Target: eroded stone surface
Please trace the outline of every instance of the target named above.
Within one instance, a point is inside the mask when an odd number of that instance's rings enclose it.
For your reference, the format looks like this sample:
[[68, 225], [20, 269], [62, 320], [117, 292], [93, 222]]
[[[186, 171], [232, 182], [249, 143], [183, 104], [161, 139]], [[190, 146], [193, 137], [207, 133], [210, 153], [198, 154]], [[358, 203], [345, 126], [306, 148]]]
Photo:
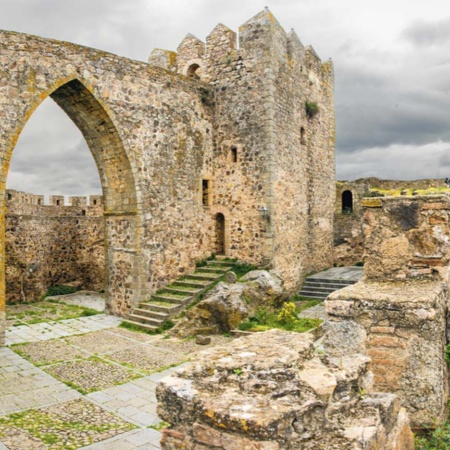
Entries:
[[372, 378], [367, 369], [370, 359], [361, 355], [356, 355], [339, 358], [320, 358], [313, 353], [313, 335], [272, 330], [237, 339], [226, 347], [217, 347], [201, 352], [195, 362], [173, 375], [162, 380], [157, 388], [158, 414], [172, 425], [172, 429], [164, 433], [161, 445], [166, 449], [184, 448], [189, 449], [209, 448], [226, 449], [323, 449], [376, 448], [382, 450], [413, 449], [413, 438], [405, 415], [393, 394], [369, 394]]
[[325, 331], [324, 346], [326, 353], [341, 357], [355, 350], [372, 358], [370, 366], [375, 376], [375, 389], [384, 392], [391, 392], [398, 396], [401, 403], [407, 410], [415, 427], [421, 427], [427, 424], [432, 426], [434, 420], [445, 420], [447, 413], [448, 383], [448, 371], [445, 359], [446, 349], [446, 317], [448, 293], [446, 287], [439, 281], [409, 279], [404, 281], [383, 282], [366, 280], [332, 293], [325, 302], [329, 320], [322, 325]]

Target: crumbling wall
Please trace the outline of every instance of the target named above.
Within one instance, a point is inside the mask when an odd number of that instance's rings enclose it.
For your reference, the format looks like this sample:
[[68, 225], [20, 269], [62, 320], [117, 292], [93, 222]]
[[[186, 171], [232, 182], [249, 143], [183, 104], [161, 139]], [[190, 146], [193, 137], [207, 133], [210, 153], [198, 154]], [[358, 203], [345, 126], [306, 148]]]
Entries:
[[6, 234], [5, 238], [6, 268], [6, 289], [7, 303], [39, 301], [49, 286], [63, 284], [73, 283], [80, 289], [105, 290], [105, 237], [102, 196], [90, 196], [88, 205], [86, 197], [69, 197], [69, 205], [64, 205], [64, 196], [50, 196], [50, 205], [44, 205], [44, 197], [11, 190], [7, 190]]
[[367, 369], [369, 358], [359, 355], [336, 358], [318, 357], [314, 352], [312, 335], [308, 333], [289, 333], [278, 329], [234, 340], [226, 346], [209, 349], [201, 353], [195, 363], [162, 380], [157, 387], [158, 415], [171, 424], [171, 428], [163, 431], [162, 448], [168, 450], [180, 449], [255, 450], [261, 449], [276, 450], [290, 449], [319, 450], [377, 449], [382, 450], [413, 450], [414, 444], [406, 413], [393, 394], [377, 394], [371, 392], [371, 374]]
[[323, 325], [326, 331], [325, 348], [328, 353], [337, 356], [355, 352], [366, 354], [372, 358], [371, 368], [375, 376], [375, 389], [397, 394], [402, 405], [406, 407], [414, 427], [433, 426], [435, 420], [444, 421], [447, 416], [448, 382], [448, 369], [446, 361], [446, 321], [448, 306], [448, 278], [450, 258], [450, 234], [448, 226], [450, 209], [450, 198], [446, 196], [431, 196], [427, 197], [378, 197], [364, 200], [363, 226], [365, 242], [364, 263], [364, 280], [336, 292], [327, 297], [326, 306], [330, 320]]

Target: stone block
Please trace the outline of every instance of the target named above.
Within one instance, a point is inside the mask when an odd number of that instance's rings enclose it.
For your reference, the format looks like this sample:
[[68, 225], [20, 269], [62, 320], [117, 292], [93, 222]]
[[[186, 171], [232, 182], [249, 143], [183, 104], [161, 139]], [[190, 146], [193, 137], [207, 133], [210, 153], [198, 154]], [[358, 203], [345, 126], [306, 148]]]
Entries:
[[342, 357], [356, 350], [372, 358], [370, 367], [374, 374], [374, 390], [396, 393], [401, 404], [408, 411], [413, 427], [433, 426], [433, 420], [444, 421], [447, 416], [448, 378], [448, 368], [445, 360], [446, 342], [447, 288], [439, 281], [374, 282], [366, 280], [330, 295], [327, 302], [333, 310], [333, 303], [337, 301], [337, 308], [345, 301], [355, 302], [353, 317], [333, 316], [333, 320], [324, 323], [325, 336], [323, 345], [326, 352]]
[[359, 355], [336, 358], [319, 358], [313, 354], [313, 335], [273, 330], [239, 338], [226, 346], [211, 348], [201, 353], [195, 363], [174, 375], [161, 380], [157, 388], [158, 414], [172, 425], [171, 429], [163, 432], [161, 447], [166, 450], [178, 448], [188, 449], [255, 450], [285, 450], [295, 448], [307, 450], [346, 450], [350, 448], [376, 448], [382, 450], [414, 449], [414, 442], [405, 411], [400, 408], [395, 394], [370, 393], [371, 377], [368, 370], [369, 358]]

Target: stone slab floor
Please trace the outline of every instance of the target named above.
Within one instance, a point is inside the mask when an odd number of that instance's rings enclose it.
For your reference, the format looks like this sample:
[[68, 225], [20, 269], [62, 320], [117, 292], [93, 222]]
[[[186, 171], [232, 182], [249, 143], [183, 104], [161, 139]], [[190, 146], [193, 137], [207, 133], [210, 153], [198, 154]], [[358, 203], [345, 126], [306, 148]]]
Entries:
[[[155, 389], [158, 380], [176, 370], [175, 366], [181, 365], [203, 348], [191, 340], [166, 339], [163, 335], [151, 336], [118, 327], [120, 318], [101, 314], [56, 322], [10, 327], [7, 331], [7, 347], [0, 348], [0, 449], [21, 450], [49, 449], [122, 450], [140, 449], [154, 450], [159, 448], [160, 435], [157, 425], [161, 422], [156, 413], [156, 402]], [[213, 338], [212, 346], [225, 342], [230, 338], [220, 337]], [[92, 303], [93, 298], [79, 300]]]

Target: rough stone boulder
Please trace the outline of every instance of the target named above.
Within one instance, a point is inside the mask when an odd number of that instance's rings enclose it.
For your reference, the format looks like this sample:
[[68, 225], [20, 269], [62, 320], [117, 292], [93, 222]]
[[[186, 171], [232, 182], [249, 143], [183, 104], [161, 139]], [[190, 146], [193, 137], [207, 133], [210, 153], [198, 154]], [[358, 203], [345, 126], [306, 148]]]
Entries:
[[221, 282], [195, 307], [186, 313], [186, 317], [182, 320], [172, 329], [171, 334], [183, 337], [201, 334], [212, 334], [226, 332], [237, 327], [239, 323], [252, 315], [258, 308], [275, 306], [285, 299], [282, 278], [274, 271], [255, 270], [241, 278], [241, 282], [232, 284]]
[[399, 406], [396, 396], [391, 394], [369, 394], [372, 377], [367, 369], [370, 359], [361, 355], [330, 359], [316, 356], [313, 347], [313, 336], [308, 333], [299, 334], [278, 330], [273, 330], [236, 339], [226, 346], [215, 347], [202, 352], [194, 363], [163, 379], [157, 387], [158, 415], [171, 424], [171, 429], [163, 430], [162, 449], [268, 450], [297, 449], [332, 450], [364, 449], [371, 450], [409, 450], [414, 448], [413, 438], [405, 410]]

